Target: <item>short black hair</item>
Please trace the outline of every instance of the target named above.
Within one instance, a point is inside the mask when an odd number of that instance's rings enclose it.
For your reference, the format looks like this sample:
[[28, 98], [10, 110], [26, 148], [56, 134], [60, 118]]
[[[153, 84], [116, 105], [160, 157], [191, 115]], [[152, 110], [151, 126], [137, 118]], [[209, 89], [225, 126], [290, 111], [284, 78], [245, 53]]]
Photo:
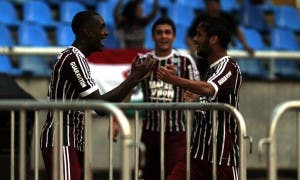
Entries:
[[157, 19], [152, 26], [152, 35], [154, 34], [155, 28], [159, 25], [166, 25], [164, 24], [170, 25], [174, 33], [175, 36], [176, 34], [176, 28], [174, 23], [170, 18], [166, 17], [161, 17]]
[[97, 12], [91, 11], [83, 11], [79, 12], [74, 16], [71, 24], [72, 30], [76, 36], [80, 35], [82, 32], [82, 30], [94, 20], [94, 16], [100, 16]]
[[208, 37], [210, 37], [214, 35], [218, 36], [218, 37], [220, 44], [223, 48], [227, 48], [229, 43], [230, 43], [232, 34], [231, 33], [230, 29], [231, 29], [229, 24], [221, 17], [209, 17], [209, 16], [203, 19], [202, 19], [199, 25], [204, 28], [205, 32], [206, 32]]
[[215, 2], [220, 3], [220, 0], [204, 0], [205, 3], [211, 2]]

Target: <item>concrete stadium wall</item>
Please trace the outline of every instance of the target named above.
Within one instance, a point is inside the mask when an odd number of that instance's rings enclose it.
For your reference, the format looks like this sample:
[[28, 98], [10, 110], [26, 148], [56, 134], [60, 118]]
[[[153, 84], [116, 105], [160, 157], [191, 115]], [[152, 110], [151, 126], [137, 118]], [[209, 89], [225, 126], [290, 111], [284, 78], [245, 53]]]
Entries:
[[[253, 145], [253, 154], [248, 154], [248, 168], [260, 169], [266, 167], [266, 159], [265, 152], [262, 159], [259, 159], [258, 152], [258, 140], [267, 136], [267, 130], [269, 123], [271, 113], [275, 106], [285, 101], [292, 100], [300, 100], [300, 95], [299, 91], [300, 87], [300, 82], [289, 82], [267, 81], [245, 81], [242, 85], [240, 97], [240, 110], [245, 119], [247, 128], [247, 133], [252, 136], [254, 140]], [[284, 118], [285, 120], [279, 124], [279, 129], [278, 144], [278, 167], [281, 168], [295, 169], [297, 164], [296, 144], [297, 140], [296, 135], [296, 112], [288, 113]], [[108, 121], [96, 117], [94, 122], [93, 131], [93, 152], [94, 166], [95, 168], [104, 169], [108, 167], [108, 144], [107, 137]], [[16, 80], [23, 88], [37, 98], [42, 99], [46, 98], [48, 83], [48, 79], [38, 78], [34, 79], [20, 78]], [[120, 163], [120, 157], [117, 157], [114, 161], [114, 166], [119, 167]], [[119, 153], [120, 144], [116, 142], [114, 152]], [[41, 161], [41, 167], [44, 165]]]

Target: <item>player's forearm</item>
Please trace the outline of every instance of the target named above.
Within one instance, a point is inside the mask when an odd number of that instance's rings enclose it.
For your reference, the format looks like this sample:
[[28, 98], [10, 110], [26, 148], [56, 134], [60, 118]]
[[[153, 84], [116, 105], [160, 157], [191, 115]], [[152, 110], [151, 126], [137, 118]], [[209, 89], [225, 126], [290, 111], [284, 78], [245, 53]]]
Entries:
[[190, 91], [196, 94], [203, 96], [213, 96], [215, 91], [214, 87], [210, 84], [206, 82], [202, 81], [192, 80], [190, 80], [178, 77], [174, 84], [175, 85], [179, 86], [186, 90]]
[[112, 90], [104, 94], [103, 94], [101, 99], [112, 102], [120, 102], [124, 99], [126, 98], [126, 97], [138, 83], [138, 81], [133, 78], [129, 77], [124, 81], [119, 85], [119, 86]]

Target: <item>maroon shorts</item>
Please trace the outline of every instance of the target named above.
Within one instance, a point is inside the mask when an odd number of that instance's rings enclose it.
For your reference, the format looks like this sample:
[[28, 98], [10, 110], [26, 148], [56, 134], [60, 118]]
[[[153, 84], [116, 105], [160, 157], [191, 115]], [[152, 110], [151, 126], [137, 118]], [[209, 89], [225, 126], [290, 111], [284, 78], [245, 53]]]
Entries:
[[[141, 169], [141, 178], [145, 180], [160, 180], [160, 132], [155, 132], [143, 130], [141, 140], [146, 146], [146, 163], [145, 167]], [[186, 132], [177, 132], [175, 133], [165, 133], [165, 178], [169, 175], [176, 164], [181, 161], [185, 161], [186, 157]]]
[[[83, 180], [84, 160], [83, 162], [84, 154], [84, 153], [77, 150], [73, 147], [69, 146], [63, 146], [63, 175], [64, 179], [62, 180]], [[53, 163], [52, 157], [53, 147], [48, 147], [46, 148], [42, 148], [42, 154], [44, 161], [46, 172], [49, 180], [52, 180], [52, 167]]]
[[[209, 162], [204, 160], [198, 160], [192, 159], [191, 161], [190, 176], [190, 180], [212, 180], [212, 163]], [[235, 166], [219, 165], [217, 167], [217, 179], [220, 180], [238, 180], [239, 178], [239, 171], [238, 167]], [[177, 163], [173, 170], [171, 174], [167, 179], [170, 180], [185, 180], [186, 178], [186, 162], [180, 162], [178, 163]]]

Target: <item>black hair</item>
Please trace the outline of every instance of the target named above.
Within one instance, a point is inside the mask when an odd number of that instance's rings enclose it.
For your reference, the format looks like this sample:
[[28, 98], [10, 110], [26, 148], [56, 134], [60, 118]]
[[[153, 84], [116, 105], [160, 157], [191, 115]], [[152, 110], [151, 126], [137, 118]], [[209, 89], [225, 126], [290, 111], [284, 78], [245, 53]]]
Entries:
[[100, 16], [99, 14], [93, 11], [83, 11], [79, 12], [74, 16], [71, 24], [72, 30], [76, 36], [81, 35], [83, 29], [92, 22], [94, 21], [94, 16]]
[[160, 17], [160, 18], [156, 20], [152, 26], [152, 35], [154, 34], [155, 28], [159, 25], [166, 25], [164, 24], [170, 25], [174, 33], [175, 36], [176, 34], [176, 28], [174, 23], [170, 18], [166, 17]]
[[220, 3], [220, 0], [204, 0], [205, 3], [211, 2], [215, 2]]
[[204, 28], [205, 32], [206, 32], [208, 37], [210, 37], [214, 35], [218, 36], [219, 42], [221, 47], [222, 46], [223, 48], [227, 48], [228, 45], [231, 40], [231, 36], [230, 25], [221, 17], [207, 17], [203, 19], [202, 20], [199, 25]]
[[136, 18], [136, 11], [138, 6], [140, 5], [141, 1], [139, 0], [132, 0], [128, 2], [127, 2], [124, 7], [122, 12], [122, 16], [123, 16], [127, 19], [128, 23], [128, 24], [132, 25], [134, 22]]

